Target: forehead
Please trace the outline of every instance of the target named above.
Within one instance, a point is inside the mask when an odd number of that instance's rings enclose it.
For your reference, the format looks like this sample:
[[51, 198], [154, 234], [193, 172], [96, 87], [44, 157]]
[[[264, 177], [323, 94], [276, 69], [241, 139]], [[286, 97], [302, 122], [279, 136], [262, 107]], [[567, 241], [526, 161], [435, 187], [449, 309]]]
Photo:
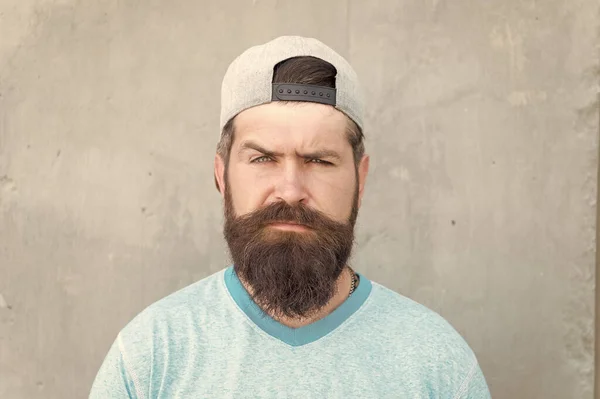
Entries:
[[270, 143], [273, 145], [302, 147], [325, 146], [341, 148], [344, 144], [349, 145], [346, 138], [347, 118], [343, 113], [328, 105], [304, 102], [294, 102], [288, 103], [274, 102], [250, 108], [237, 115], [235, 122], [236, 143], [251, 139]]

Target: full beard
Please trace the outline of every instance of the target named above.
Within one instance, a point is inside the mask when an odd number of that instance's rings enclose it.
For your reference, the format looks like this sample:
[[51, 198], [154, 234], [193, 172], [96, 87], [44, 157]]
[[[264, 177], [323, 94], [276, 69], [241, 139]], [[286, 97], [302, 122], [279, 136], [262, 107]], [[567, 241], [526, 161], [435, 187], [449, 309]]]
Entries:
[[[224, 235], [229, 247], [235, 271], [239, 278], [251, 287], [251, 296], [264, 312], [275, 317], [309, 318], [323, 308], [336, 294], [337, 282], [350, 257], [354, 241], [354, 226], [357, 214], [358, 192], [356, 192], [351, 214], [347, 222], [337, 222], [320, 212], [300, 203], [291, 205], [283, 201], [274, 203], [242, 216], [235, 216], [229, 187], [226, 186]], [[286, 222], [299, 224], [305, 226], [306, 230], [302, 232], [277, 230], [268, 224], [275, 222]]]

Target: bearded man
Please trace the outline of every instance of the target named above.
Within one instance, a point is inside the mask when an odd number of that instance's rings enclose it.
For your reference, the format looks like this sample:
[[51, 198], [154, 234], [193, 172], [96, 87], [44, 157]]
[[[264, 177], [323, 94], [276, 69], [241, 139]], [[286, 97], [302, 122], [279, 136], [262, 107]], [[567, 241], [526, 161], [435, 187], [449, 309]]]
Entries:
[[364, 105], [356, 73], [344, 58], [316, 39], [286, 35], [247, 50], [231, 63], [222, 81], [220, 138], [215, 159], [215, 183], [224, 200], [224, 234], [234, 264], [160, 300], [136, 316], [117, 336], [96, 377], [90, 398], [486, 398], [490, 395], [476, 357], [460, 335], [439, 315], [353, 270], [349, 264], [354, 240], [354, 228], [363, 196], [370, 163], [363, 144]]

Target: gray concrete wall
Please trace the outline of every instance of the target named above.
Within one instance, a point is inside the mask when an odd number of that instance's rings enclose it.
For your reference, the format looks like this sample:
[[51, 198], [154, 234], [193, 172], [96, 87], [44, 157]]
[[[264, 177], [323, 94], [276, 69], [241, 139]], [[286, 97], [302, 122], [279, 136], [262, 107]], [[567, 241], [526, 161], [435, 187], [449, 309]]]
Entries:
[[598, 115], [596, 99], [598, 66], [597, 47], [599, 14], [597, 0], [537, 0], [276, 1], [157, 1], [0, 0], [0, 398], [84, 398], [111, 341], [128, 320], [148, 304], [227, 265], [225, 246], [221, 238], [221, 202], [212, 182], [212, 161], [217, 137], [219, 84], [227, 64], [243, 49], [282, 34], [300, 34], [317, 37], [336, 48], [352, 62], [368, 88], [367, 149], [372, 156], [372, 171], [359, 221], [356, 269], [439, 312], [462, 333], [477, 353], [495, 398], [592, 398], [594, 367], [594, 256]]

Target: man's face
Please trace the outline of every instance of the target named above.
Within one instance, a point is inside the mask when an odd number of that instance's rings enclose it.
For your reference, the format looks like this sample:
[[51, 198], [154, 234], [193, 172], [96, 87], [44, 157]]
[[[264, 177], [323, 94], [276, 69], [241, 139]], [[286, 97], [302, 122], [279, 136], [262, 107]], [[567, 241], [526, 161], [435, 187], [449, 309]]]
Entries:
[[255, 300], [270, 311], [288, 316], [306, 316], [324, 306], [335, 293], [336, 282], [347, 261], [352, 248], [354, 223], [360, 202], [368, 167], [368, 158], [364, 157], [357, 168], [354, 161], [352, 148], [346, 136], [347, 122], [346, 116], [329, 106], [311, 103], [284, 104], [276, 102], [251, 108], [240, 113], [235, 120], [235, 135], [228, 166], [217, 155], [215, 163], [218, 182], [225, 197], [225, 233], [238, 275], [251, 285]]
[[356, 188], [356, 173], [352, 149], [346, 137], [347, 121], [343, 114], [329, 106], [311, 103], [301, 103], [283, 104], [275, 102], [246, 110], [237, 116], [235, 122], [235, 140], [231, 149], [227, 179], [232, 196], [233, 206], [237, 215], [242, 215], [281, 200], [291, 204], [300, 202], [312, 208], [323, 212], [336, 221], [346, 221], [350, 215]]

